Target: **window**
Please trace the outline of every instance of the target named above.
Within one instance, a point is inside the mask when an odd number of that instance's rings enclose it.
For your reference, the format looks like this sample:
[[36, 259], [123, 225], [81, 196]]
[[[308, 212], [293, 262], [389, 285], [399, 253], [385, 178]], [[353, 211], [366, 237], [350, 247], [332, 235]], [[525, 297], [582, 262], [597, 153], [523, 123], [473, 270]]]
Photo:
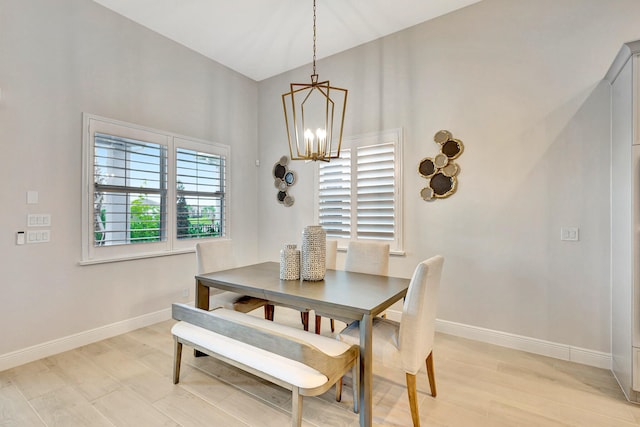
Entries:
[[344, 241], [353, 240], [373, 240], [390, 242], [391, 251], [402, 252], [401, 211], [401, 143], [402, 133], [400, 129], [382, 132], [344, 139], [342, 145], [340, 158], [327, 163], [318, 161], [317, 210], [318, 222], [327, 231], [327, 237]]
[[152, 256], [194, 249], [194, 239], [227, 237], [226, 215], [227, 163], [229, 150], [227, 146], [179, 137], [170, 133], [85, 114], [83, 131], [83, 189], [83, 263]]

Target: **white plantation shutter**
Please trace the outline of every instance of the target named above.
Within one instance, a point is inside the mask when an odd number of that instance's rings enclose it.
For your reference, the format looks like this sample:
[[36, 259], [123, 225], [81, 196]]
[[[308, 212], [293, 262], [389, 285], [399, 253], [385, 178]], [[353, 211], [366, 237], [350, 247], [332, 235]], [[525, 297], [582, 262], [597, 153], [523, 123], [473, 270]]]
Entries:
[[352, 215], [351, 202], [351, 149], [346, 149], [341, 151], [341, 157], [328, 163], [322, 163], [320, 167], [319, 180], [319, 223], [325, 230], [328, 237], [349, 238], [351, 234], [351, 219]]
[[356, 170], [357, 182], [356, 196], [357, 216], [357, 237], [361, 239], [394, 240], [395, 206], [395, 143], [391, 142], [371, 146], [357, 148]]
[[345, 241], [352, 240], [374, 240], [390, 242], [392, 251], [402, 251], [400, 212], [401, 202], [400, 184], [401, 170], [401, 129], [344, 139], [340, 158], [327, 163], [319, 162], [318, 173], [318, 205], [317, 209], [318, 223], [327, 231], [327, 237]]

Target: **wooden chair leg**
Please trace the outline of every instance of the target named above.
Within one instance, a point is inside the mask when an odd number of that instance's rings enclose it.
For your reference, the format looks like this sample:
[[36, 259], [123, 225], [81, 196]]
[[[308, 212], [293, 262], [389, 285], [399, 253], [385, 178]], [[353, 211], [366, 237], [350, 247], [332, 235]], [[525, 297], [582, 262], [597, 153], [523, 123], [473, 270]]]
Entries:
[[264, 318], [267, 320], [273, 321], [274, 317], [274, 312], [275, 308], [274, 305], [268, 304], [267, 303], [264, 307]]
[[181, 363], [182, 345], [178, 340], [178, 338], [174, 336], [174, 368], [173, 383], [176, 384], [179, 382], [180, 370]]
[[433, 359], [433, 351], [432, 353], [431, 351], [426, 360], [426, 362], [427, 374], [430, 386], [431, 393], [434, 398], [437, 394], [436, 387], [434, 370]]
[[336, 401], [339, 402], [341, 401], [341, 397], [343, 385], [343, 378], [341, 377], [336, 383]]
[[301, 427], [302, 423], [302, 409], [303, 397], [304, 396], [300, 395], [298, 387], [293, 387], [292, 394], [292, 424], [291, 422], [292, 427]]
[[321, 328], [322, 317], [318, 315], [316, 315], [315, 318], [315, 334], [320, 334]]
[[408, 397], [409, 399], [410, 409], [414, 427], [420, 427], [420, 422], [418, 406], [417, 398], [416, 379], [416, 375], [406, 373], [406, 378]]
[[307, 311], [303, 312], [301, 312], [301, 321], [303, 325], [304, 330], [307, 331], [309, 330], [309, 312]]
[[330, 319], [330, 325], [332, 334], [335, 330], [335, 324], [334, 319]]

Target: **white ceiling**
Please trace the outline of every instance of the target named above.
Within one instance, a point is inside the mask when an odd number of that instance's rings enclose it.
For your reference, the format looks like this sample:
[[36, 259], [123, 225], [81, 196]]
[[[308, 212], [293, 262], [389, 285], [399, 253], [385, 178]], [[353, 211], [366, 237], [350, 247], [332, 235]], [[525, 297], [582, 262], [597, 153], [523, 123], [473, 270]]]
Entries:
[[[257, 81], [279, 74], [311, 62], [313, 41], [313, 0], [93, 0], [98, 3], [136, 22]], [[317, 0], [317, 58], [326, 57], [439, 16], [481, 0]]]

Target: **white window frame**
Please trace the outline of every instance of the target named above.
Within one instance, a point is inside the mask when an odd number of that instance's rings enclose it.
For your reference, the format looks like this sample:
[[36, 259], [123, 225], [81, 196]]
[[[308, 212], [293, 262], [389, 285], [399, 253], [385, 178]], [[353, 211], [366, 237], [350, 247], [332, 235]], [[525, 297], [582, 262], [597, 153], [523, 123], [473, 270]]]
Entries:
[[[206, 240], [221, 239], [230, 239], [229, 202], [230, 186], [230, 146], [183, 136], [160, 130], [86, 113], [83, 114], [82, 148], [83, 152], [82, 201], [82, 254], [81, 265], [169, 255], [190, 252], [195, 249], [195, 244]], [[94, 136], [96, 132], [120, 136], [165, 145], [167, 150], [166, 231], [167, 238], [163, 241], [138, 244], [126, 244], [110, 246], [94, 246], [94, 219]], [[213, 155], [223, 156], [225, 160], [225, 187], [223, 216], [224, 220], [222, 236], [186, 239], [177, 239], [176, 232], [177, 215], [176, 210], [177, 191], [176, 186], [176, 148], [193, 150]]]
[[[351, 187], [351, 201], [352, 211], [351, 234], [349, 238], [328, 237], [338, 241], [338, 249], [345, 250], [349, 241], [378, 241], [390, 244], [390, 253], [397, 255], [404, 255], [403, 238], [403, 214], [402, 210], [403, 204], [403, 172], [403, 130], [398, 128], [342, 138], [341, 151], [347, 149], [351, 150], [351, 174], [354, 175], [356, 168], [356, 149], [379, 144], [394, 143], [395, 150], [394, 171], [394, 240], [380, 240], [368, 238], [358, 238], [356, 220], [357, 198], [355, 182]], [[320, 165], [317, 163], [315, 174], [314, 196], [315, 204], [314, 214], [316, 224], [320, 224], [319, 219], [319, 189], [320, 181], [319, 177]]]

